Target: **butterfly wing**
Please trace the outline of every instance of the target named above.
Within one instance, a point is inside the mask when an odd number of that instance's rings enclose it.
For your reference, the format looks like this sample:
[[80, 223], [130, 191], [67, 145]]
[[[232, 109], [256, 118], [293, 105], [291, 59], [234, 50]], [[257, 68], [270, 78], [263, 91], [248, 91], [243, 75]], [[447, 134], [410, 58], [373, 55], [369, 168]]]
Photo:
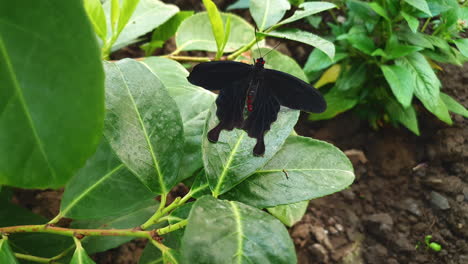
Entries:
[[246, 92], [248, 88], [248, 79], [253, 66], [244, 63], [229, 61], [215, 61], [211, 62], [201, 63], [195, 66], [188, 78], [191, 83], [209, 90], [220, 90], [219, 94], [216, 100], [217, 110], [216, 114], [219, 120], [219, 124], [208, 132], [208, 139], [212, 142], [217, 142], [221, 131], [224, 130], [231, 130], [234, 128], [241, 128], [244, 121], [243, 113], [246, 97]]
[[280, 104], [276, 97], [273, 94], [267, 82], [263, 82], [259, 87], [253, 104], [253, 110], [245, 121], [244, 124], [243, 129], [247, 132], [250, 137], [257, 139], [257, 143], [255, 146], [253, 151], [255, 156], [261, 156], [265, 153], [264, 135], [266, 131], [270, 130], [271, 124], [277, 120], [277, 116], [280, 109]]
[[292, 109], [301, 110], [307, 112], [320, 113], [326, 110], [326, 102], [320, 92], [304, 81], [289, 74], [279, 71], [269, 69], [265, 69], [264, 81], [266, 86], [270, 89], [281, 105], [285, 106]]
[[208, 90], [220, 90], [234, 82], [237, 82], [238, 80], [247, 78], [252, 69], [251, 65], [239, 62], [229, 61], [214, 61], [212, 62], [207, 62], [196, 65], [188, 77], [189, 82], [195, 85], [200, 86]]

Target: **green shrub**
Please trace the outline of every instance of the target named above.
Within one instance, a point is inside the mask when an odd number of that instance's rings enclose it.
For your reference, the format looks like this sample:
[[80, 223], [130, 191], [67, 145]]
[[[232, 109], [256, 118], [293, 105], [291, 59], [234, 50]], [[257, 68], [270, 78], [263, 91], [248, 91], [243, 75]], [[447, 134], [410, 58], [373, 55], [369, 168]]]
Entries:
[[370, 1], [349, 0], [340, 2], [340, 15], [335, 16], [335, 21], [327, 24], [331, 30], [330, 38], [338, 48], [334, 59], [329, 58], [319, 50], [315, 49], [310, 55], [304, 69], [311, 79], [321, 76], [316, 85], [327, 91], [325, 96], [329, 106], [325, 113], [309, 116], [313, 120], [329, 119], [341, 113], [352, 109], [361, 117], [368, 120], [375, 129], [384, 122], [400, 123], [416, 134], [420, 134], [414, 106], [414, 96], [432, 113], [445, 123], [452, 124], [449, 111], [468, 117], [468, 111], [448, 95], [440, 91], [442, 85], [433, 70], [443, 70], [437, 63], [448, 63], [460, 66], [468, 60], [468, 39], [464, 39], [462, 35], [467, 26], [468, 16], [468, 7], [454, 0], [408, 0], [404, 1], [382, 0]]

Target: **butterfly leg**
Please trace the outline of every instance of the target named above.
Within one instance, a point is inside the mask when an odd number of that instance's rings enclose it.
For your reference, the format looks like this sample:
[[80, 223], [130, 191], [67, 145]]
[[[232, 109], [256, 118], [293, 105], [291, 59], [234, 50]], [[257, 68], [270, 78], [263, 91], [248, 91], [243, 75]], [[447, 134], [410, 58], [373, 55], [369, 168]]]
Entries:
[[253, 154], [256, 156], [263, 156], [265, 152], [265, 146], [263, 134], [261, 137], [257, 138], [257, 141], [255, 147], [254, 145]]

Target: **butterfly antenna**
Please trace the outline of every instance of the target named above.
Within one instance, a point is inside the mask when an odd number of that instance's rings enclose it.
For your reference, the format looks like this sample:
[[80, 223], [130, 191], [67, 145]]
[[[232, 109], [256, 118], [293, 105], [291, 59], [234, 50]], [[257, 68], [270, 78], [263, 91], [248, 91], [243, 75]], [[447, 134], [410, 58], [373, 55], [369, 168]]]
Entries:
[[274, 48], [267, 52], [264, 56], [266, 57], [266, 55], [267, 55], [278, 47], [281, 43], [282, 42], [280, 42], [276, 44]]
[[255, 28], [254, 35], [258, 51], [258, 54], [259, 52], [261, 58], [263, 58], [263, 57], [260, 50], [257, 39], [256, 35], [257, 31], [257, 27], [255, 24]]

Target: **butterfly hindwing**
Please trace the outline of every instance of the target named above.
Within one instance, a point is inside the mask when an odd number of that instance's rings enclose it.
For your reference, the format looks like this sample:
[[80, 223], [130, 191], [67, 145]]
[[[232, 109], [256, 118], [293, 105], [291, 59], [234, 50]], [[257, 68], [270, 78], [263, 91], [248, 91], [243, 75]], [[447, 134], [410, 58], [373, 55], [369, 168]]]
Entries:
[[219, 120], [219, 124], [208, 133], [208, 139], [212, 142], [217, 142], [220, 134], [221, 130], [231, 130], [235, 128], [241, 128], [243, 124], [244, 120], [243, 114], [245, 103], [246, 97], [246, 93], [248, 86], [247, 82], [248, 80], [245, 76], [244, 78], [230, 83], [225, 83], [218, 96], [216, 100], [217, 109], [216, 114]]
[[318, 91], [309, 84], [296, 77], [286, 73], [279, 71], [269, 69], [265, 69], [264, 78], [265, 85], [269, 87], [274, 95], [278, 100], [280, 104], [289, 108], [307, 112], [318, 113], [325, 111], [326, 107], [326, 102], [320, 92]]
[[241, 79], [246, 79], [252, 69], [252, 66], [244, 63], [231, 61], [214, 61], [212, 62], [207, 62], [196, 65], [188, 77], [189, 82], [195, 85], [203, 87], [209, 90], [221, 90], [224, 88]]
[[271, 91], [266, 82], [262, 82], [258, 89], [253, 106], [253, 111], [249, 113], [248, 117], [244, 122], [243, 129], [247, 132], [250, 137], [257, 139], [257, 143], [255, 146], [253, 151], [256, 156], [261, 156], [265, 153], [264, 135], [266, 131], [270, 130], [271, 124], [277, 120], [277, 116], [280, 109], [280, 104]]

